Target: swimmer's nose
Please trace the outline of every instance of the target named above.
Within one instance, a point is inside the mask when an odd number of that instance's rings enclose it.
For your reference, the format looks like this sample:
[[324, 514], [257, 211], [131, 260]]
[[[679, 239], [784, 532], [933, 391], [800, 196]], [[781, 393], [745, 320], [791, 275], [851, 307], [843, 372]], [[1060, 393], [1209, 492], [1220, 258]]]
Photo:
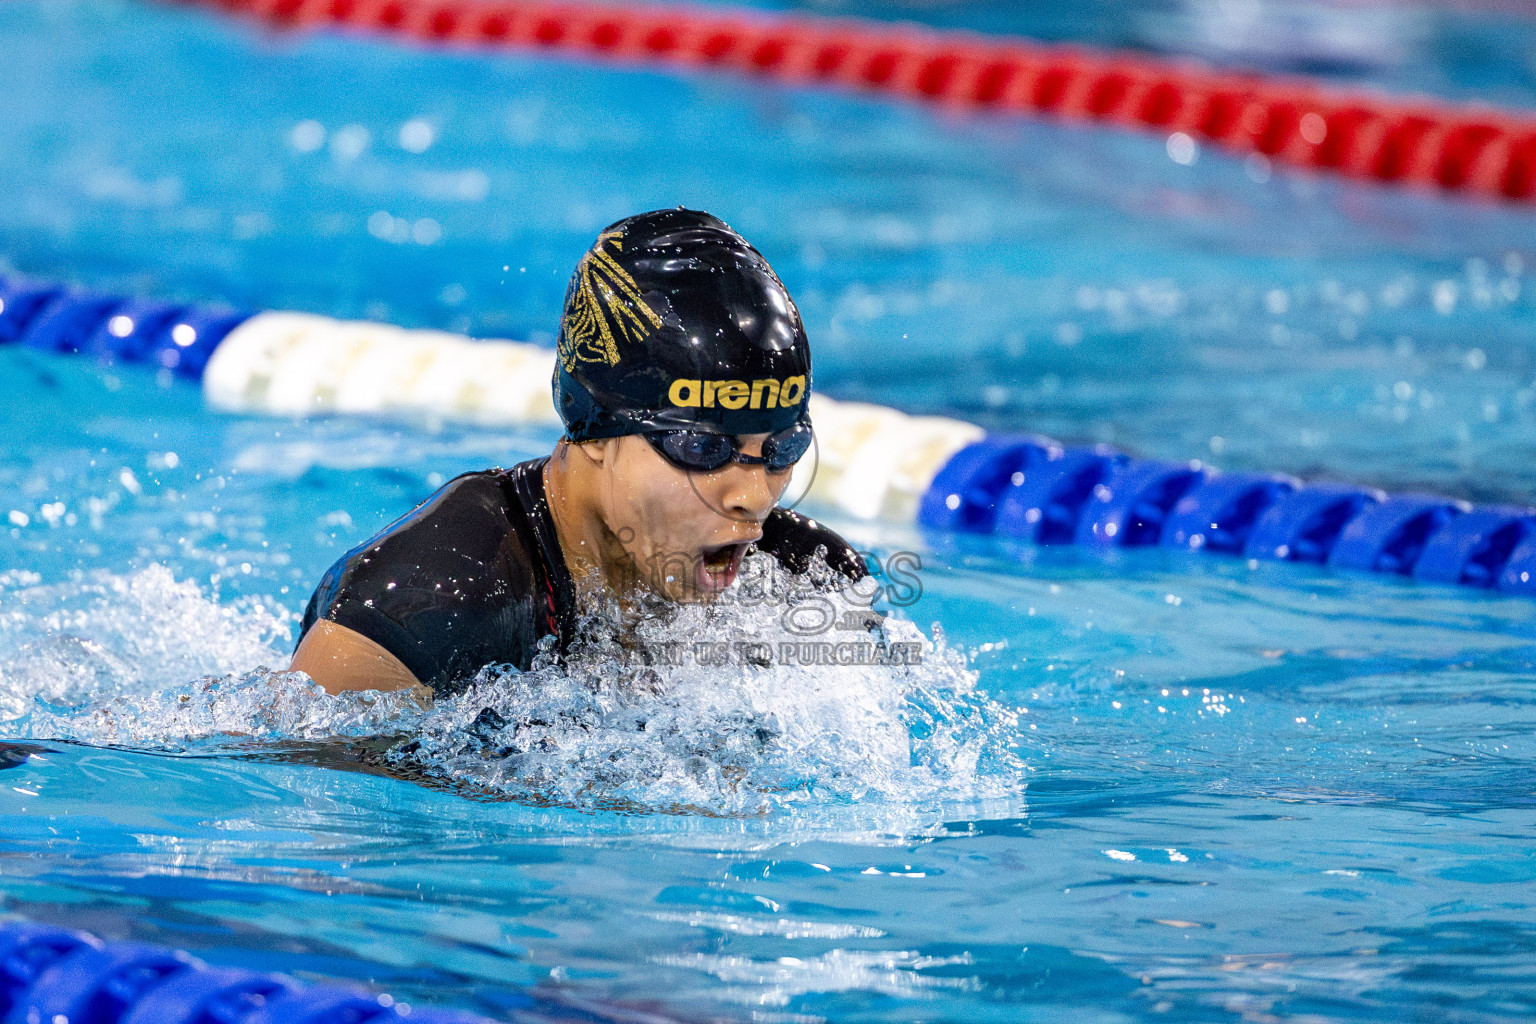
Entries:
[[735, 519], [761, 523], [778, 502], [778, 489], [769, 480], [765, 467], [738, 465], [729, 468], [725, 474], [727, 489], [723, 499], [723, 506], [728, 515]]
[[[777, 503], [780, 490], [770, 481], [764, 465], [746, 465], [737, 463], [728, 467], [725, 474], [727, 490], [723, 500], [724, 510], [733, 518], [761, 523]], [[742, 438], [741, 451], [746, 455], [761, 456], [762, 437]]]

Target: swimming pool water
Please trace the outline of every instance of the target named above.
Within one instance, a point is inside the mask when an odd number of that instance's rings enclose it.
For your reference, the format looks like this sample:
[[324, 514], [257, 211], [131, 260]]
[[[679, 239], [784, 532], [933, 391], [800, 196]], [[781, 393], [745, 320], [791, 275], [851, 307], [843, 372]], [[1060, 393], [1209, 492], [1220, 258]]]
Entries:
[[[530, 988], [603, 1019], [764, 1020], [1518, 1020], [1536, 1009], [1533, 835], [1536, 608], [1527, 601], [1347, 574], [1157, 552], [1097, 556], [837, 522], [871, 548], [921, 553], [923, 597], [900, 615], [968, 657], [900, 673], [675, 671], [635, 693], [610, 685], [598, 663], [486, 701], [551, 715], [539, 759], [501, 776], [499, 747], [431, 748], [413, 763], [378, 764], [397, 731], [452, 741], [476, 706], [330, 700], [260, 671], [285, 665], [295, 616], [323, 567], [455, 473], [546, 452], [553, 433], [363, 420], [282, 421], [213, 414], [193, 388], [144, 370], [0, 350], [0, 515], [0, 737], [49, 749], [0, 775], [0, 896], [5, 912], [184, 946], [213, 961], [368, 981], [403, 997], [502, 1012]], [[1436, 490], [1469, 498], [1529, 501], [1535, 435], [1530, 213], [1280, 175], [1207, 153], [1188, 168], [1170, 162], [1160, 140], [900, 108], [846, 97], [501, 56], [444, 55], [354, 38], [281, 39], [175, 7], [29, 1], [0, 7], [0, 40], [15, 70], [11, 117], [0, 125], [0, 247], [11, 268], [110, 288], [547, 339], [570, 265], [598, 228], [632, 209], [683, 201], [716, 210], [758, 242], [802, 301], [826, 391], [1175, 457]], [[422, 119], [433, 139], [421, 154], [401, 147], [401, 126]], [[622, 728], [640, 717], [669, 726], [653, 748]], [[747, 615], [707, 624], [726, 637], [757, 627]], [[564, 764], [559, 793], [538, 789], [538, 770]]]
[[1522, 500], [1530, 490], [1518, 468], [1533, 456], [1532, 212], [1300, 176], [1268, 173], [1213, 152], [1180, 167], [1157, 138], [1003, 118], [963, 117], [813, 91], [776, 89], [717, 75], [683, 79], [522, 56], [437, 53], [352, 37], [287, 38], [183, 9], [32, 1], [0, 9], [18, 94], [0, 131], [3, 254], [19, 270], [116, 289], [549, 341], [568, 269], [600, 228], [631, 211], [686, 201], [722, 213], [766, 252], [799, 300], [817, 343], [818, 383], [831, 394], [1121, 446], [1143, 455], [1342, 477], [1399, 490], [1423, 488], [1481, 500]]

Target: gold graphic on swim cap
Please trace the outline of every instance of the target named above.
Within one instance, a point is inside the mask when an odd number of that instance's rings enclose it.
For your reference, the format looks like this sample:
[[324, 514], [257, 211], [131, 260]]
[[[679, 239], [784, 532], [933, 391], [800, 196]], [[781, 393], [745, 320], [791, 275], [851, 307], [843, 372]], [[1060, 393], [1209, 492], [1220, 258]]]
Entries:
[[579, 262], [576, 269], [577, 288], [565, 318], [559, 346], [559, 357], [566, 372], [573, 372], [578, 362], [617, 365], [621, 357], [618, 341], [633, 345], [642, 342], [663, 323], [661, 319], [645, 302], [635, 281], [605, 247], [610, 245], [616, 251], [622, 251], [622, 231], [612, 231], [600, 235], [595, 245]]

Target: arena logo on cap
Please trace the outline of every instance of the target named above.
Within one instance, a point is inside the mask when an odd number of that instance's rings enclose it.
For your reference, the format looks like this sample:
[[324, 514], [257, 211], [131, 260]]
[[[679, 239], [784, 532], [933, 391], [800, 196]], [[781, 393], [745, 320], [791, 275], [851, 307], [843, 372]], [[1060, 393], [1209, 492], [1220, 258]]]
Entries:
[[751, 381], [729, 380], [676, 379], [667, 393], [671, 404], [678, 407], [711, 408], [718, 406], [729, 410], [789, 407], [799, 403], [806, 391], [806, 375], [796, 375], [784, 379], [764, 378]]

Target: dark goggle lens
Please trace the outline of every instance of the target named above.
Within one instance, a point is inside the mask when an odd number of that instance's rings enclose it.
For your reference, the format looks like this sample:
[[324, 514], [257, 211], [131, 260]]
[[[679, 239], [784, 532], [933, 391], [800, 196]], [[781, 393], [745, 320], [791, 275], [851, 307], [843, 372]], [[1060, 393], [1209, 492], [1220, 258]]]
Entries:
[[660, 446], [664, 455], [677, 465], [686, 469], [709, 472], [720, 469], [731, 461], [736, 451], [733, 438], [727, 435], [687, 431], [669, 431], [659, 435]]
[[782, 472], [796, 464], [807, 452], [812, 442], [812, 429], [808, 424], [800, 423], [784, 431], [771, 435], [764, 441], [762, 449], [763, 457], [769, 469], [775, 472]]
[[720, 469], [733, 461], [749, 464], [764, 464], [772, 472], [785, 472], [804, 456], [813, 441], [810, 424], [801, 423], [769, 436], [763, 443], [761, 458], [739, 454], [735, 437], [731, 435], [691, 431], [668, 431], [649, 434], [648, 438], [672, 464], [687, 470], [710, 472]]

